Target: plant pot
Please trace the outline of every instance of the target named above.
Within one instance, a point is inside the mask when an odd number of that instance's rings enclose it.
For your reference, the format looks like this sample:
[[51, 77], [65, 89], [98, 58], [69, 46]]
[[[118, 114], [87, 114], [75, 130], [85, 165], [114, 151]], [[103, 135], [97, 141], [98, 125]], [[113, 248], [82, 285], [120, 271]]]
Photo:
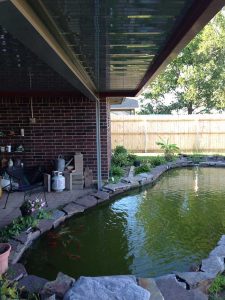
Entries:
[[21, 214], [23, 217], [30, 216], [32, 214], [32, 210], [30, 209], [25, 208], [21, 207], [20, 208]]
[[139, 167], [141, 165], [141, 161], [139, 160], [135, 160], [133, 164], [135, 167]]
[[11, 245], [7, 243], [0, 243], [0, 275], [4, 274], [7, 271], [8, 267], [8, 259], [11, 249]]

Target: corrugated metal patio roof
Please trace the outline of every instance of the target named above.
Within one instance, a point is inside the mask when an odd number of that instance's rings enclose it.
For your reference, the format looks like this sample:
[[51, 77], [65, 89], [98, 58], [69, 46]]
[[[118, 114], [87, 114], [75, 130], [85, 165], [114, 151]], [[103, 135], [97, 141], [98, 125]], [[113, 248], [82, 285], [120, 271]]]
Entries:
[[[166, 65], [225, 4], [225, 0], [94, 0], [2, 0], [0, 4], [0, 24], [22, 44], [34, 53], [40, 60], [39, 65], [47, 64], [54, 72], [59, 74], [67, 83], [62, 83], [62, 90], [76, 89], [87, 95], [102, 97], [108, 96], [113, 97], [134, 96], [142, 90], [144, 86], [158, 74]], [[9, 51], [7, 61], [13, 62], [15, 54]], [[13, 68], [13, 74], [17, 77], [18, 67], [14, 68], [9, 64], [9, 69]], [[35, 63], [28, 58], [28, 64], [35, 65]], [[55, 89], [49, 85], [49, 89]]]

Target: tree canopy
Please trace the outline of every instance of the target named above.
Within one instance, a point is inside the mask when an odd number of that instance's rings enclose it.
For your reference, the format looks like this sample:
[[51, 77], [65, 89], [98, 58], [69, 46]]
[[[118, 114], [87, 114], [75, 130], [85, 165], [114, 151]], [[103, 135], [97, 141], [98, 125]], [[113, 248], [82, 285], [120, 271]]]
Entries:
[[[210, 113], [213, 109], [221, 113], [225, 108], [225, 10], [223, 10], [216, 15], [212, 21], [207, 24], [204, 28], [183, 50], [176, 59], [171, 62], [163, 73], [158, 76], [143, 95], [143, 100], [140, 114], [169, 114], [173, 111], [182, 111], [189, 114], [196, 113]], [[168, 103], [165, 101], [168, 97], [169, 94], [173, 100]]]

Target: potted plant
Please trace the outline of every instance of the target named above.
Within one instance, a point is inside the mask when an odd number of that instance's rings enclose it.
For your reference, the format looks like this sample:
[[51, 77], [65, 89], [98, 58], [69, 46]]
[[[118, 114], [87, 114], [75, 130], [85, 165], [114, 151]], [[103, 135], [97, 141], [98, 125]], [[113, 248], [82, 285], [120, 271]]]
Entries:
[[31, 198], [26, 199], [20, 207], [20, 210], [23, 217], [25, 216], [29, 216], [30, 215], [36, 211], [43, 208], [45, 205], [45, 201], [42, 200], [44, 199], [40, 199], [36, 197], [35, 199], [31, 199]]
[[0, 243], [0, 275], [1, 275], [7, 271], [8, 267], [8, 259], [11, 249], [11, 248], [10, 244], [6, 243]]

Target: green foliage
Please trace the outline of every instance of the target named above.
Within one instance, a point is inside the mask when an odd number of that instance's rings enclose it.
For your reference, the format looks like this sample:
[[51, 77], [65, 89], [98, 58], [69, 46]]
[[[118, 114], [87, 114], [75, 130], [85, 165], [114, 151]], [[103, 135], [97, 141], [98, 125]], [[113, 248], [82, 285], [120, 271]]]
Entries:
[[169, 139], [166, 140], [166, 141], [161, 138], [160, 137], [161, 141], [160, 142], [156, 142], [157, 145], [163, 150], [164, 154], [166, 160], [168, 161], [172, 160], [176, 152], [177, 153], [178, 153], [180, 149], [179, 148], [176, 144], [171, 144], [169, 143]]
[[218, 275], [214, 280], [209, 289], [209, 292], [212, 294], [216, 294], [221, 291], [224, 290], [225, 290], [225, 276], [223, 275]]
[[111, 160], [111, 163], [116, 166], [123, 167], [128, 165], [128, 159], [127, 154], [123, 153], [114, 153]]
[[20, 217], [16, 218], [13, 222], [4, 228], [0, 231], [0, 242], [6, 242], [10, 239], [14, 237], [19, 235], [22, 232], [28, 229], [29, 228], [33, 229], [36, 228], [39, 219], [49, 218], [50, 214], [49, 212], [46, 212], [42, 210], [40, 210], [37, 214], [36, 216], [32, 216]]
[[129, 153], [128, 152], [124, 147], [119, 145], [119, 146], [116, 147], [112, 156], [112, 157], [111, 161], [112, 165], [121, 167], [130, 166], [134, 164], [134, 162], [137, 158], [137, 156], [133, 154]]
[[17, 283], [11, 283], [6, 279], [4, 277], [0, 276], [0, 298], [1, 300], [5, 300], [20, 299], [19, 296], [19, 294], [17, 288]]
[[127, 156], [128, 165], [132, 166], [134, 163], [134, 162], [138, 160], [138, 159], [137, 155], [135, 155], [131, 153], [130, 152]]
[[150, 156], [149, 163], [150, 163], [152, 167], [154, 167], [158, 166], [162, 164], [165, 164], [166, 162], [165, 158], [162, 156], [152, 156], [151, 158]]
[[119, 167], [121, 166], [112, 165], [111, 168], [111, 175], [114, 177], [122, 177], [124, 175], [124, 171], [123, 168]]
[[[214, 18], [183, 50], [176, 59], [171, 62], [163, 73], [159, 75], [153, 83], [149, 87], [149, 91], [144, 94], [143, 105], [140, 114], [166, 114], [180, 110], [185, 111], [189, 114], [196, 113], [210, 113], [213, 109], [222, 112], [225, 108], [225, 92], [224, 88], [225, 84], [225, 49], [224, 45], [225, 35], [225, 16], [224, 11], [219, 13]], [[173, 96], [169, 104], [165, 100], [169, 94]]]
[[118, 147], [117, 145], [114, 151], [114, 155], [121, 154], [127, 155], [128, 153], [127, 149], [123, 146], [122, 145], [118, 145]]
[[150, 166], [149, 168], [148, 164], [143, 164], [140, 166], [135, 168], [135, 173], [136, 175], [142, 173], [150, 172]]

